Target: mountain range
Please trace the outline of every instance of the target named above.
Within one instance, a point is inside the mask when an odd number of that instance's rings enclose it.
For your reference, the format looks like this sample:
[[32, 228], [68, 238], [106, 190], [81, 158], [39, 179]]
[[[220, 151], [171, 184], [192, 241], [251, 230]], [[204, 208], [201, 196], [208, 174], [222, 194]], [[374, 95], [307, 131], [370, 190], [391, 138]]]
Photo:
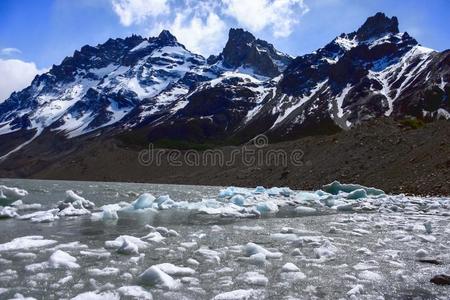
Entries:
[[0, 105], [0, 159], [19, 156], [26, 152], [28, 156], [59, 155], [69, 155], [76, 147], [93, 139], [116, 138], [128, 144], [162, 143], [182, 143], [227, 145], [247, 142], [259, 134], [266, 134], [271, 141], [289, 140], [305, 136], [333, 133], [351, 128], [372, 119], [385, 117], [400, 119], [413, 117], [426, 120], [450, 119], [450, 50], [439, 52], [422, 46], [406, 32], [400, 32], [397, 18], [378, 13], [368, 18], [355, 32], [341, 34], [325, 46], [312, 53], [296, 57], [280, 52], [271, 44], [257, 38], [243, 29], [230, 29], [228, 40], [221, 53], [207, 58], [189, 51], [168, 31], [164, 30], [156, 37], [145, 38], [137, 35], [109, 40], [96, 46], [84, 46], [45, 73], [35, 77], [30, 86], [13, 94]]

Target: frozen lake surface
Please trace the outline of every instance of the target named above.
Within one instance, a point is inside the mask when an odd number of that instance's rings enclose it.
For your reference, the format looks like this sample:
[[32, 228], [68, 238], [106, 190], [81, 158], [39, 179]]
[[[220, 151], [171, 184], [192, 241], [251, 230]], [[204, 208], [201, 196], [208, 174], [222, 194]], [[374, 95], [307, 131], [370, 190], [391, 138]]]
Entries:
[[450, 198], [424, 198], [399, 195], [386, 195], [381, 191], [358, 186], [330, 185], [322, 191], [308, 192], [285, 189], [246, 189], [196, 186], [2, 179], [0, 198], [0, 251], [0, 299], [27, 297], [40, 299], [314, 299], [449, 299], [450, 286], [431, 283], [430, 279], [437, 275], [450, 273]]

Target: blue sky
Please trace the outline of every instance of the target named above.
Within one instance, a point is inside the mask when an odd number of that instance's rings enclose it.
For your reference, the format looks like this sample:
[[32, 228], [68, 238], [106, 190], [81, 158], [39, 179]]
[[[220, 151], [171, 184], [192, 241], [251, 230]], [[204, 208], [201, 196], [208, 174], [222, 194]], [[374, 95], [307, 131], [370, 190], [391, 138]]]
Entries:
[[191, 0], [0, 0], [0, 78], [0, 100], [8, 88], [2, 81], [9, 77], [13, 78], [14, 64], [20, 64], [29, 71], [28, 77], [60, 62], [64, 57], [72, 54], [74, 50], [86, 44], [96, 45], [105, 41], [111, 37], [124, 37], [134, 33], [149, 36], [155, 35], [163, 28], [169, 29], [191, 50], [206, 55], [220, 52], [226, 41], [227, 34], [229, 27], [244, 27], [255, 35], [272, 43], [280, 50], [295, 56], [310, 52], [324, 45], [342, 32], [350, 32], [356, 30], [367, 18], [380, 10], [390, 16], [396, 15], [399, 19], [401, 31], [407, 31], [425, 46], [439, 50], [450, 49], [449, 40], [450, 0], [265, 0], [205, 0], [201, 1]]

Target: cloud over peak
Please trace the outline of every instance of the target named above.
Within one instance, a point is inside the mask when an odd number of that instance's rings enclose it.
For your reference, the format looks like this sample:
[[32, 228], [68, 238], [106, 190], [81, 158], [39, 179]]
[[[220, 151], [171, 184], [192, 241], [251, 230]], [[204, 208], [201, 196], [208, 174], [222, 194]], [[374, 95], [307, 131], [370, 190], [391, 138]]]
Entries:
[[160, 15], [169, 13], [170, 9], [169, 5], [167, 0], [112, 0], [112, 4], [114, 12], [118, 15], [120, 20], [121, 24], [125, 26], [129, 26], [133, 24], [139, 24], [146, 20], [147, 18], [151, 17], [155, 17]]
[[222, 0], [225, 6], [225, 13], [234, 18], [241, 26], [245, 27], [254, 32], [258, 32], [270, 27], [270, 28], [274, 37], [286, 37], [291, 34], [295, 25], [299, 23], [299, 18], [304, 14], [308, 12], [309, 8], [305, 5], [303, 0], [254, 0], [250, 1], [232, 0]]
[[256, 33], [264, 32], [277, 38], [290, 36], [301, 17], [309, 10], [303, 0], [250, 0], [246, 1], [240, 0], [111, 0], [114, 12], [119, 16], [120, 23], [125, 26], [138, 25], [144, 28], [144, 32], [155, 34], [162, 29], [168, 29], [184, 44], [190, 49], [198, 53], [205, 55], [216, 53], [222, 48], [225, 41], [228, 29], [232, 27], [242, 27]]
[[41, 70], [37, 68], [35, 64], [31, 62], [25, 62], [21, 60], [15, 59], [0, 59], [0, 74], [5, 74], [6, 76], [0, 80], [0, 103], [4, 102], [11, 94], [12, 92], [21, 90], [29, 85], [36, 75], [40, 74], [46, 71], [45, 69]]

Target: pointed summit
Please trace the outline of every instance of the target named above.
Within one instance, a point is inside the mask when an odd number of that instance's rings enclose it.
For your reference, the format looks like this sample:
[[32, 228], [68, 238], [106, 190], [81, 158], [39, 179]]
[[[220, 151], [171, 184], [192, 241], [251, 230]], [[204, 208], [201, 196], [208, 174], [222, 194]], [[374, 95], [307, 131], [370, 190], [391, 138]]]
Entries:
[[223, 51], [224, 62], [226, 66], [231, 67], [237, 67], [241, 65], [246, 59], [248, 55], [251, 50], [252, 44], [256, 39], [251, 33], [239, 28], [237, 29], [231, 28], [229, 32], [229, 37], [227, 42]]
[[399, 26], [398, 20], [395, 16], [391, 18], [387, 17], [384, 13], [379, 12], [373, 16], [369, 17], [362, 26], [358, 29], [356, 33], [359, 40], [366, 40], [371, 38], [380, 36], [384, 34], [392, 33], [395, 34], [399, 33], [398, 24]]
[[224, 66], [231, 68], [238, 68], [240, 67], [252, 69], [255, 74], [272, 77], [279, 74], [292, 59], [288, 56], [276, 50], [273, 45], [265, 41], [257, 39], [249, 32], [239, 28], [237, 29], [232, 28], [229, 32], [229, 38], [222, 52], [223, 62]]
[[159, 39], [165, 43], [173, 43], [177, 42], [177, 40], [175, 36], [170, 33], [170, 31], [166, 30], [162, 30], [158, 37], [158, 39]]

